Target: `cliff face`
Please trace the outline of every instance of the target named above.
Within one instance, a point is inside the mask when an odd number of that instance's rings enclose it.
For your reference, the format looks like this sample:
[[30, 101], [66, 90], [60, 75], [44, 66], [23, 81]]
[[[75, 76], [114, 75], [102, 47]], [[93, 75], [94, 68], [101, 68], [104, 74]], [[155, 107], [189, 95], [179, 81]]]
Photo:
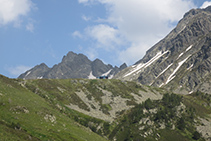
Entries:
[[170, 32], [164, 39], [159, 42], [146, 52], [146, 54], [142, 59], [138, 61], [132, 66], [125, 69], [118, 74], [115, 78], [126, 80], [133, 80], [141, 82], [142, 84], [155, 86], [160, 87], [165, 87], [177, 92], [186, 94], [191, 93], [199, 90], [207, 93], [211, 93], [211, 32], [211, 7], [204, 9], [195, 9], [191, 10], [185, 14], [183, 18], [178, 24], [175, 29]]

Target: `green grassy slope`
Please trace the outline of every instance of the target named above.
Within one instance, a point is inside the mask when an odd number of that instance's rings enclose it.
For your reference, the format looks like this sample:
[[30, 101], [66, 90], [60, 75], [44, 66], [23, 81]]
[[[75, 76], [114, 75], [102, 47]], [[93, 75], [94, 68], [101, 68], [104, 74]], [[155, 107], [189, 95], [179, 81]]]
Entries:
[[[135, 82], [129, 82], [117, 80], [94, 80], [78, 79], [52, 80], [48, 79], [36, 80], [32, 80], [10, 79], [0, 75], [0, 140], [68, 140], [79, 140], [98, 141], [107, 139], [120, 141], [125, 140], [158, 140], [162, 141], [173, 140], [195, 140], [199, 137], [199, 140], [204, 140], [198, 132], [196, 126], [203, 124], [198, 117], [206, 119], [210, 119], [211, 111], [211, 96], [200, 92], [197, 92], [190, 95], [182, 95], [170, 94], [164, 89], [147, 86], [143, 86]], [[77, 106], [85, 111], [89, 111], [93, 110], [98, 106], [97, 114], [102, 111], [105, 116], [111, 116], [109, 112], [115, 109], [121, 107], [121, 101], [126, 99], [125, 104], [130, 108], [117, 112], [112, 124], [102, 118], [98, 119], [72, 109], [69, 105], [70, 103]], [[120, 101], [113, 105], [118, 97]], [[146, 99], [151, 96], [155, 100]], [[154, 98], [159, 94], [161, 98]], [[79, 95], [80, 91], [84, 94]]]
[[[65, 114], [72, 119], [82, 125], [89, 128], [94, 132], [100, 135], [105, 137], [110, 133], [111, 129], [109, 122], [102, 120], [104, 116], [112, 117], [109, 113], [113, 109], [111, 105], [116, 102], [111, 99], [115, 99], [115, 97], [120, 97], [123, 99], [128, 99], [127, 104], [129, 106], [137, 104], [134, 98], [130, 93], [135, 93], [139, 94], [139, 91], [146, 92], [146, 91], [141, 85], [134, 82], [124, 82], [117, 80], [97, 80], [75, 79], [65, 79], [61, 80], [57, 79], [28, 80], [19, 80], [15, 80], [28, 90], [44, 99], [46, 103], [47, 103], [56, 109]], [[89, 112], [91, 108], [97, 112], [94, 113], [98, 114], [100, 112], [102, 112], [101, 116], [102, 118], [98, 119], [78, 112], [69, 108], [70, 103], [77, 106], [84, 111]], [[102, 97], [106, 95], [105, 92], [111, 93], [110, 102], [105, 104]], [[79, 91], [84, 91], [84, 97], [81, 97], [75, 93], [81, 92]], [[117, 115], [120, 115], [125, 112], [124, 111], [117, 112]], [[85, 103], [83, 99], [91, 100]], [[99, 110], [94, 107], [98, 105]], [[150, 90], [153, 91], [154, 89]]]
[[25, 88], [20, 85], [18, 80], [12, 80], [7, 78], [3, 76], [0, 76], [0, 134], [1, 140], [105, 140], [105, 139], [78, 124], [68, 116], [68, 114], [63, 113], [57, 108], [53, 107], [49, 102], [46, 102], [46, 99], [41, 97], [37, 94], [36, 94]]

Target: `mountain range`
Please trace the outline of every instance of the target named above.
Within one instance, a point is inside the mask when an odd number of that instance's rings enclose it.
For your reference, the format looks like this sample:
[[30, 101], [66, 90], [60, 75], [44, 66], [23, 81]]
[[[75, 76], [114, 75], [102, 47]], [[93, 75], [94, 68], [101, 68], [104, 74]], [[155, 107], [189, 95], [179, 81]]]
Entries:
[[207, 93], [211, 93], [211, 7], [207, 7], [206, 9], [193, 9], [186, 13], [183, 18], [179, 22], [175, 29], [174, 29], [163, 39], [147, 51], [145, 56], [134, 64], [134, 65], [127, 68], [117, 74], [115, 78], [123, 80], [137, 81], [141, 83], [141, 84], [159, 87], [164, 87], [169, 89], [177, 93], [186, 94], [191, 94], [192, 92], [201, 91]]
[[43, 63], [34, 67], [31, 69], [20, 75], [18, 78], [25, 79], [59, 79], [78, 78], [84, 78], [93, 79], [104, 75], [110, 77], [108, 78], [113, 78], [114, 75], [128, 66], [124, 63], [119, 67], [115, 66], [114, 68], [112, 65], [108, 64], [109, 65], [104, 64], [101, 60], [97, 59], [93, 61], [89, 60], [88, 57], [82, 54], [77, 54], [73, 52], [69, 52], [66, 56], [63, 57], [62, 62], [50, 68], [45, 64]]
[[49, 79], [57, 79], [80, 78], [86, 78], [90, 79], [105, 75], [110, 78], [140, 82], [141, 84], [159, 87], [164, 87], [177, 93], [185, 94], [189, 94], [193, 92], [200, 91], [207, 93], [211, 93], [211, 32], [211, 6], [204, 9], [193, 9], [186, 13], [175, 28], [163, 39], [147, 51], [145, 56], [133, 65], [128, 67], [125, 63], [118, 67], [114, 67], [110, 64], [106, 65], [102, 61], [98, 59], [91, 61], [84, 55], [70, 52], [65, 56], [63, 57], [62, 62], [50, 68], [43, 63], [38, 65], [22, 74], [17, 78], [28, 79], [40, 79], [44, 78]]
[[[168, 141], [189, 141], [199, 140], [197, 141], [211, 140], [211, 6], [204, 9], [193, 9], [186, 13], [175, 28], [162, 40], [148, 50], [145, 56], [133, 65], [128, 67], [124, 64], [119, 67], [114, 67], [110, 65], [105, 65], [102, 61], [98, 59], [91, 61], [84, 55], [70, 52], [65, 56], [60, 63], [50, 68], [43, 63], [31, 69], [20, 75], [18, 79], [10, 79], [0, 74], [0, 140], [91, 140], [104, 140], [121, 141], [125, 140]], [[92, 79], [102, 75], [109, 75], [110, 80]]]

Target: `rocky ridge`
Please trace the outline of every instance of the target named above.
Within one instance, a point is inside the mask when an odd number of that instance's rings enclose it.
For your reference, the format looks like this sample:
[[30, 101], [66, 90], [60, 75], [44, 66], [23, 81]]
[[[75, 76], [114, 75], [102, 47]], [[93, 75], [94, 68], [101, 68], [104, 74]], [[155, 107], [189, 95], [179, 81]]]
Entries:
[[211, 7], [207, 7], [206, 9], [193, 9], [186, 13], [183, 18], [179, 22], [175, 29], [170, 32], [164, 39], [159, 42], [146, 52], [146, 54], [141, 60], [137, 61], [134, 65], [127, 68], [117, 74], [115, 78], [123, 80], [129, 80], [138, 81], [143, 84], [152, 86], [161, 87], [165, 87], [178, 93], [185, 94], [189, 94], [195, 91], [201, 91], [207, 93], [211, 93], [211, 32]]
[[50, 68], [46, 65], [44, 63], [40, 64], [20, 75], [18, 78], [25, 79], [59, 79], [78, 78], [86, 78], [93, 79], [102, 75], [105, 75], [111, 78], [118, 72], [123, 69], [127, 67], [127, 65], [123, 64], [119, 67], [113, 67], [112, 65], [108, 64], [109, 65], [104, 64], [101, 60], [97, 59], [93, 61], [89, 60], [85, 55], [81, 54], [77, 54], [73, 52], [69, 52], [66, 56], [63, 57], [62, 62]]

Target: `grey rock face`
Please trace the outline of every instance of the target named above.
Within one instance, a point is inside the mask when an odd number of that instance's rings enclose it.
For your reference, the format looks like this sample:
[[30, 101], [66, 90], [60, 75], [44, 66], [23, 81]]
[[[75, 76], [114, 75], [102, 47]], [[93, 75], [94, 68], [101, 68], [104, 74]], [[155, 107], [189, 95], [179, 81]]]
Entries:
[[113, 65], [107, 64], [109, 65], [104, 64], [101, 60], [97, 59], [93, 61], [90, 61], [85, 55], [81, 54], [77, 54], [73, 52], [69, 52], [66, 56], [63, 57], [62, 62], [56, 65], [55, 65], [51, 68], [47, 67], [47, 65], [43, 64], [38, 65], [31, 69], [20, 75], [19, 78], [24, 79], [44, 79], [42, 78], [51, 79], [59, 79], [78, 78], [89, 78], [91, 79], [102, 75], [106, 75], [110, 77], [111, 78], [118, 72], [123, 69], [127, 67], [124, 63], [120, 68], [116, 67], [111, 66]]
[[183, 18], [178, 24], [176, 28], [172, 31], [162, 40], [155, 45], [150, 49], [149, 49], [144, 57], [133, 65], [125, 69], [116, 75], [116, 78], [127, 80], [133, 80], [141, 82], [142, 84], [155, 86], [160, 87], [165, 87], [179, 93], [187, 94], [199, 90], [207, 93], [211, 93], [210, 88], [211, 90], [211, 7], [204, 9], [195, 9], [191, 10], [185, 14]]
[[44, 75], [46, 75], [44, 74], [50, 70], [50, 69], [46, 64], [42, 63], [43, 64], [38, 65], [22, 74], [17, 78], [20, 78], [25, 79], [23, 78], [32, 79], [36, 79], [34, 78], [39, 79], [43, 78]]
[[92, 73], [94, 76], [98, 76], [102, 75], [102, 74], [107, 72], [113, 69], [114, 68], [110, 65], [105, 65], [101, 60], [97, 59], [93, 61], [91, 65], [92, 69]]
[[47, 74], [46, 72], [45, 78], [59, 79], [76, 78], [86, 78], [86, 76], [88, 76], [91, 70], [90, 64], [91, 66], [91, 61], [85, 56], [82, 54], [76, 54], [72, 52], [70, 52], [65, 56], [63, 57], [62, 62], [57, 65], [53, 66], [53, 67]]

